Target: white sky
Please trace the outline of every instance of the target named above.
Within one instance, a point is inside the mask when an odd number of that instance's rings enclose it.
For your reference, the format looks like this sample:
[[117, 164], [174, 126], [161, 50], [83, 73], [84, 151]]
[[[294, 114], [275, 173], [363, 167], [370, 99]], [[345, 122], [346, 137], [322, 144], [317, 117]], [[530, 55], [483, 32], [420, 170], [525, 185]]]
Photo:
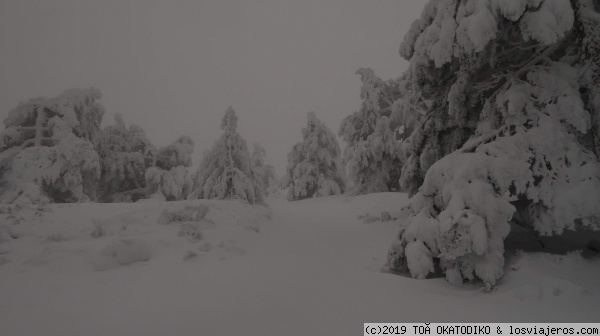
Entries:
[[198, 164], [203, 151], [210, 148], [221, 133], [220, 121], [227, 107], [231, 104], [239, 115], [238, 130], [251, 147], [256, 141], [267, 149], [267, 160], [274, 164], [279, 175], [283, 174], [291, 146], [301, 140], [300, 129], [305, 126], [307, 112], [311, 110], [336, 134], [342, 119], [359, 108], [360, 79], [354, 73], [359, 67], [372, 67], [381, 78], [398, 77], [408, 65], [398, 54], [398, 46], [413, 20], [419, 17], [425, 0], [198, 0], [180, 1], [134, 0], [0, 0], [0, 119], [4, 120], [9, 111], [22, 101], [41, 96], [52, 97], [70, 88], [95, 86], [103, 92], [102, 104], [107, 110], [103, 125], [113, 123], [114, 113], [121, 112], [127, 124], [134, 123], [141, 126], [156, 146], [166, 145], [181, 135], [190, 135], [195, 141], [194, 167]]

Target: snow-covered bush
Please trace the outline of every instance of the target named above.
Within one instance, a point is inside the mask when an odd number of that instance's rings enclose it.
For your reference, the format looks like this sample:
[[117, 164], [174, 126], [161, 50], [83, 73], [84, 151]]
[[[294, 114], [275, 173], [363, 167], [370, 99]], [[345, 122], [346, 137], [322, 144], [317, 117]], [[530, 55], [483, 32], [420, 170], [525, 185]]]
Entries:
[[185, 206], [184, 208], [180, 209], [169, 210], [167, 209], [162, 212], [157, 221], [158, 223], [163, 224], [169, 224], [175, 222], [199, 222], [203, 220], [207, 214], [210, 208], [206, 205], [199, 205], [197, 206]]
[[168, 200], [179, 200], [186, 199], [191, 192], [193, 187], [193, 180], [188, 170], [192, 163], [191, 158], [194, 143], [188, 136], [182, 136], [173, 143], [165, 147], [158, 150], [154, 157], [154, 166], [147, 169], [145, 175], [148, 192], [149, 195], [160, 193]]
[[69, 90], [53, 99], [39, 98], [21, 104], [9, 112], [8, 117], [4, 120], [5, 128], [0, 134], [0, 186], [3, 190], [1, 203], [32, 203], [85, 201], [96, 198], [95, 183], [100, 176], [100, 166], [95, 147], [99, 140], [100, 126], [104, 112], [103, 107], [95, 100], [101, 98], [100, 90], [93, 89], [79, 89]]
[[237, 117], [233, 107], [228, 107], [222, 120], [221, 127], [223, 134], [216, 142], [211, 151], [205, 154], [196, 175], [195, 190], [191, 197], [202, 199], [239, 199], [244, 200], [251, 204], [264, 204], [265, 190], [259, 176], [256, 175], [252, 168], [252, 164], [246, 142], [237, 131]]
[[307, 127], [302, 129], [303, 141], [293, 146], [292, 150], [288, 155], [288, 162], [287, 173], [284, 183], [284, 187], [288, 187], [288, 200], [296, 200], [313, 197], [341, 194], [345, 191], [345, 176], [343, 164], [340, 156], [341, 152], [335, 136], [328, 127], [319, 120], [314, 112], [308, 112]]
[[504, 239], [509, 233], [511, 221], [531, 228], [542, 235], [560, 234], [565, 229], [589, 228], [600, 231], [600, 160], [594, 152], [594, 117], [590, 114], [597, 106], [587, 93], [597, 89], [598, 82], [581, 79], [589, 63], [581, 41], [573, 38], [575, 15], [597, 15], [590, 6], [575, 12], [568, 0], [458, 1], [429, 1], [420, 19], [413, 24], [401, 47], [401, 54], [411, 60], [408, 75], [432, 104], [410, 136], [411, 154], [402, 172], [402, 181], [415, 192], [409, 208], [410, 215], [390, 249], [387, 268], [393, 271], [409, 271], [415, 278], [424, 278], [440, 269], [451, 283], [460, 284], [465, 280], [480, 279], [492, 287], [503, 274], [504, 258]]
[[255, 143], [254, 146], [253, 152], [251, 156], [252, 166], [254, 173], [259, 179], [264, 187], [266, 196], [273, 194], [279, 190], [278, 182], [278, 178], [276, 174], [275, 169], [272, 165], [266, 163], [266, 150], [259, 144]]
[[102, 173], [99, 185], [99, 200], [111, 202], [135, 201], [145, 195], [146, 191], [145, 170], [152, 165], [155, 148], [147, 138], [143, 129], [136, 125], [126, 126], [121, 115], [115, 114], [115, 124], [106, 127], [102, 130], [97, 150], [101, 160]]
[[131, 238], [133, 239], [121, 239], [114, 241], [101, 250], [99, 255], [93, 260], [93, 266], [95, 270], [102, 271], [138, 262], [148, 261], [151, 257], [151, 250], [148, 243], [144, 240]]

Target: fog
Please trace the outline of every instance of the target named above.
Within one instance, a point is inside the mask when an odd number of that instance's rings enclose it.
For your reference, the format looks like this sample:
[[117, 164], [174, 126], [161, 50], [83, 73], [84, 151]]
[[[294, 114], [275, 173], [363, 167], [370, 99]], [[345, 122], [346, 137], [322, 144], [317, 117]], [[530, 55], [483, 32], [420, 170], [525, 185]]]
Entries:
[[233, 1], [78, 1], [0, 1], [0, 117], [2, 121], [19, 102], [41, 96], [52, 97], [69, 88], [95, 86], [103, 92], [102, 104], [107, 110], [103, 124], [111, 124], [115, 113], [122, 113], [126, 122], [140, 125], [155, 145], [162, 147], [181, 135], [189, 135], [196, 142], [194, 160], [196, 166], [204, 150], [209, 149], [220, 134], [220, 119], [230, 104], [239, 115], [239, 131], [251, 147], [255, 141], [267, 149], [267, 160], [274, 164], [279, 175], [283, 175], [291, 145], [301, 140], [300, 129], [305, 126], [307, 112], [314, 110], [319, 118], [337, 134], [341, 119], [360, 108], [360, 79], [354, 72], [361, 67], [372, 67], [381, 78], [398, 77], [408, 65], [398, 54], [398, 46], [413, 20], [417, 18], [425, 2], [416, 0], [329, 0], [282, 1], [278, 0]]

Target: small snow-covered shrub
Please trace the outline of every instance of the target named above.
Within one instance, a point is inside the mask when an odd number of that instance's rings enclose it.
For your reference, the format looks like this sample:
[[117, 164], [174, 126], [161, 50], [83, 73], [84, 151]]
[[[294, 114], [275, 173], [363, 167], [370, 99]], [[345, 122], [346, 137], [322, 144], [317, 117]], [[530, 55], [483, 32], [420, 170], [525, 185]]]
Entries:
[[196, 256], [197, 258], [197, 253], [193, 251], [189, 250], [184, 254], [183, 259], [185, 261], [195, 258]]
[[105, 220], [101, 220], [94, 218], [92, 218], [92, 224], [93, 228], [91, 234], [92, 237], [97, 238], [101, 237], [105, 235], [106, 235], [106, 230], [105, 226], [107, 221]]
[[168, 224], [174, 222], [198, 222], [203, 220], [209, 211], [209, 207], [205, 205], [201, 205], [195, 206], [188, 205], [181, 209], [175, 210], [170, 210], [166, 209], [162, 212], [157, 221], [161, 224]]
[[200, 240], [202, 239], [202, 235], [201, 228], [197, 222], [183, 222], [180, 224], [180, 228], [178, 232], [178, 236], [181, 237], [189, 237], [194, 240]]
[[15, 239], [19, 239], [19, 235], [14, 229], [7, 225], [0, 225], [0, 243], [5, 243]]
[[361, 215], [360, 214], [357, 218], [363, 222], [365, 224], [373, 223], [374, 222], [381, 221], [381, 217], [375, 216], [368, 213], [365, 214]]
[[47, 236], [47, 241], [52, 242], [62, 242], [68, 240], [62, 233], [56, 232], [54, 233], [52, 233]]
[[203, 242], [198, 248], [199, 251], [202, 252], [210, 252], [212, 249], [212, 245], [208, 242]]
[[381, 221], [385, 221], [384, 222], [393, 220], [393, 219], [389, 212], [385, 211], [381, 213]]
[[93, 263], [94, 269], [100, 271], [106, 270], [120, 266], [132, 264], [133, 263], [146, 261], [151, 258], [151, 251], [149, 245], [146, 241], [139, 239], [121, 239], [113, 242], [101, 250], [100, 254]]
[[186, 167], [182, 166], [176, 166], [167, 171], [156, 167], [149, 167], [145, 176], [149, 194], [152, 195], [158, 194], [163, 195], [165, 200], [184, 200], [190, 193], [193, 185], [193, 181]]

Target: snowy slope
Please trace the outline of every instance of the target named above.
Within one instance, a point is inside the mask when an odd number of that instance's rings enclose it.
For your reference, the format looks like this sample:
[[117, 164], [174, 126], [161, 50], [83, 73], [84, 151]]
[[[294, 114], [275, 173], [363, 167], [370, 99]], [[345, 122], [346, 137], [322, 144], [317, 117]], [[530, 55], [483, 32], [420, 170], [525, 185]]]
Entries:
[[[363, 322], [462, 321], [564, 322], [571, 321], [598, 322], [598, 298], [600, 294], [600, 258], [585, 259], [575, 254], [559, 256], [542, 253], [523, 253], [511, 255], [507, 267], [507, 275], [494, 292], [480, 290], [481, 284], [468, 284], [460, 288], [451, 287], [444, 279], [418, 280], [381, 272], [389, 244], [399, 225], [399, 221], [375, 221], [368, 223], [358, 217], [367, 214], [378, 216], [385, 210], [395, 216], [408, 199], [404, 194], [382, 193], [355, 197], [337, 196], [291, 202], [272, 198], [269, 208], [225, 201], [140, 202], [132, 204], [72, 204], [48, 206], [41, 211], [26, 209], [18, 212], [0, 214], [0, 298], [0, 335], [347, 335], [360, 333]], [[196, 225], [202, 237], [180, 236], [182, 223], [161, 224], [157, 222], [163, 209], [175, 210], [203, 204], [209, 207], [208, 214]], [[102, 227], [105, 235], [93, 238], [95, 228], [92, 219]]]

